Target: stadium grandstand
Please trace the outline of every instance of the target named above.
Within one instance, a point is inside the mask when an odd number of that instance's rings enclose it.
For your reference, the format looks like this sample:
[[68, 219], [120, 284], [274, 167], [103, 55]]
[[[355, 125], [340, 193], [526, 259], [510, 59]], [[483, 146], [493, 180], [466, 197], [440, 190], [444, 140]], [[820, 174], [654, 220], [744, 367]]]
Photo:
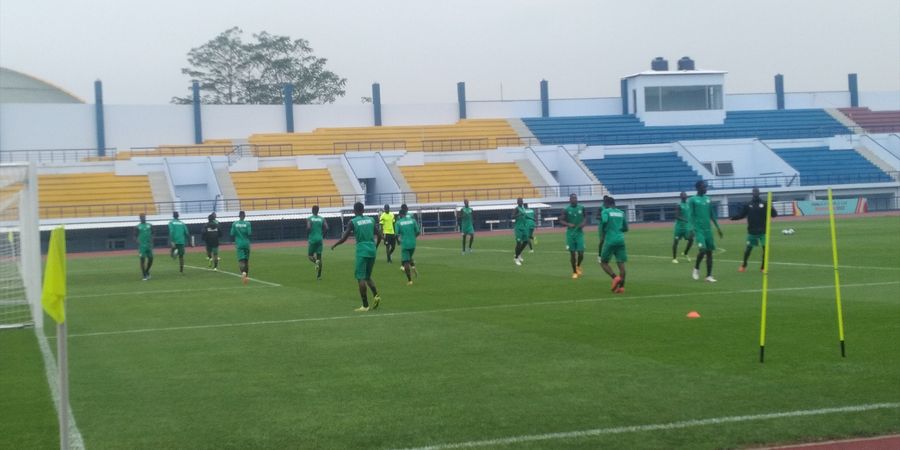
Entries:
[[[501, 102], [466, 101], [463, 93], [454, 109], [446, 105], [292, 105], [293, 114], [285, 114], [283, 105], [197, 105], [135, 106], [87, 104], [53, 85], [5, 68], [0, 71], [0, 148], [3, 161], [32, 161], [38, 164], [42, 223], [46, 228], [62, 222], [83, 229], [84, 241], [73, 242], [73, 249], [122, 248], [121, 230], [142, 212], [161, 222], [173, 211], [181, 211], [188, 223], [198, 223], [212, 210], [228, 222], [243, 208], [256, 218], [304, 217], [314, 204], [339, 217], [358, 199], [371, 206], [407, 202], [421, 210], [454, 211], [464, 198], [493, 213], [482, 215], [478, 228], [510, 226], [505, 208], [519, 196], [552, 209], [564, 204], [569, 193], [578, 193], [587, 205], [596, 205], [604, 194], [613, 193], [635, 221], [671, 220], [673, 199], [702, 179], [708, 183], [723, 216], [731, 209], [730, 199], [742, 197], [752, 186], [771, 189], [784, 210], [791, 201], [813, 199], [829, 186], [841, 197], [866, 198], [869, 210], [898, 209], [898, 182], [900, 170], [900, 92], [849, 92], [787, 93], [777, 87], [774, 93], [725, 94], [725, 71], [665, 70], [654, 68], [621, 78], [622, 97]], [[282, 239], [286, 234], [274, 228], [267, 238]]]

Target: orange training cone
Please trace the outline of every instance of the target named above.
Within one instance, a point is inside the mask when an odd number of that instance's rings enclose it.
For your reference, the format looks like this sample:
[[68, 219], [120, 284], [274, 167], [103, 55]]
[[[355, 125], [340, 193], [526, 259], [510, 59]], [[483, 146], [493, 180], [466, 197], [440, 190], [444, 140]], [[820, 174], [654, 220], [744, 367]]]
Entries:
[[695, 311], [690, 311], [687, 315], [686, 317], [692, 319], [701, 317], [699, 313]]

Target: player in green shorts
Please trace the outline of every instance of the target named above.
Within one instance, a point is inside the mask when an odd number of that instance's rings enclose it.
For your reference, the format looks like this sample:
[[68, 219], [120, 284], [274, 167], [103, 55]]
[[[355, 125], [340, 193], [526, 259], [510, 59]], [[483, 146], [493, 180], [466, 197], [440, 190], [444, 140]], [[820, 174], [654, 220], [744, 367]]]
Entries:
[[714, 224], [721, 239], [723, 234], [717, 221], [717, 214], [714, 206], [706, 194], [707, 188], [705, 181], [699, 179], [696, 183], [697, 194], [688, 200], [692, 226], [695, 234], [695, 238], [698, 248], [698, 254], [692, 274], [693, 280], [699, 280], [699, 267], [702, 260], [706, 257], [707, 282], [716, 282], [712, 275], [713, 261], [713, 252], [715, 248], [715, 241], [710, 226], [710, 221]]
[[232, 223], [230, 230], [230, 235], [234, 240], [237, 258], [241, 275], [241, 282], [246, 285], [249, 281], [250, 238], [252, 233], [251, 223], [245, 220], [246, 216], [245, 211], [239, 211], [239, 220]]
[[323, 264], [322, 261], [323, 237], [328, 230], [328, 225], [326, 220], [322, 217], [318, 215], [319, 209], [318, 205], [312, 206], [312, 214], [307, 220], [308, 248], [308, 259], [316, 266], [317, 280], [321, 280], [322, 268]]
[[[625, 212], [617, 208], [613, 197], [604, 197], [604, 204], [599, 227], [602, 231], [601, 249], [601, 267], [612, 279], [611, 290], [616, 293], [624, 293], [626, 272], [625, 265], [627, 261], [627, 254], [625, 246], [624, 233], [628, 231], [627, 218]], [[619, 271], [618, 276], [611, 268], [608, 261], [615, 257]]]
[[527, 227], [527, 217], [522, 198], [517, 198], [517, 205], [513, 213], [512, 218], [514, 221], [514, 232], [516, 241], [514, 261], [515, 264], [521, 266], [524, 261], [521, 255], [529, 239]]
[[[597, 261], [602, 264], [602, 252], [604, 232], [603, 231], [603, 227], [598, 222], [598, 233], [599, 237], [598, 252]], [[602, 214], [605, 208], [604, 204], [609, 195], [604, 195], [601, 204], [600, 204], [597, 217], [602, 219]]]
[[190, 238], [188, 228], [179, 218], [179, 214], [176, 210], [173, 214], [173, 218], [168, 224], [169, 237], [171, 244], [171, 249], [170, 253], [172, 258], [178, 257], [180, 273], [184, 274], [184, 264], [185, 244]]
[[401, 250], [401, 258], [403, 270], [407, 278], [407, 284], [412, 286], [413, 282], [411, 276], [411, 272], [418, 276], [413, 256], [416, 246], [416, 239], [420, 233], [420, 229], [416, 220], [408, 214], [408, 208], [406, 204], [402, 204], [400, 210], [398, 219], [395, 223], [395, 230], [400, 242]]
[[[464, 199], [464, 206], [459, 210], [460, 228], [462, 236], [462, 253], [464, 256], [467, 252], [472, 253], [472, 244], [474, 239], [473, 210], [470, 208], [468, 199]], [[468, 236], [468, 251], [466, 245], [466, 236]]]
[[576, 193], [570, 194], [570, 204], [564, 210], [560, 216], [559, 223], [566, 227], [566, 239], [567, 247], [570, 253], [570, 261], [573, 273], [571, 278], [575, 279], [579, 278], [583, 273], [581, 266], [584, 254], [584, 233], [585, 219], [584, 206], [579, 204]]
[[[758, 188], [754, 187], [752, 190], [752, 197], [750, 201], [744, 205], [739, 213], [731, 218], [731, 220], [740, 220], [746, 217], [748, 222], [747, 228], [748, 232], [745, 251], [743, 257], [743, 262], [737, 271], [745, 273], [748, 259], [754, 247], [761, 246], [762, 255], [761, 256], [762, 261], [760, 269], [761, 271], [765, 270], [764, 264], [766, 247], [766, 202], [762, 199]], [[777, 211], [772, 207], [771, 212], [771, 218], [777, 217]]]
[[134, 234], [135, 239], [139, 247], [139, 257], [142, 274], [142, 281], [150, 280], [150, 269], [153, 263], [153, 238], [152, 225], [146, 222], [146, 216], [144, 212], [139, 215], [139, 224], [135, 227]]
[[672, 254], [673, 257], [672, 262], [677, 264], [679, 262], [677, 258], [677, 252], [678, 244], [681, 239], [685, 239], [687, 244], [684, 250], [683, 255], [689, 262], [690, 260], [688, 253], [694, 241], [694, 234], [691, 226], [690, 209], [687, 201], [688, 197], [686, 192], [680, 192], [680, 204], [676, 207], [675, 222], [673, 237]]
[[218, 220], [217, 222], [215, 211], [208, 216], [208, 221], [204, 226], [202, 237], [205, 243], [206, 253], [208, 260], [208, 267], [216, 271], [219, 263], [219, 248], [221, 236], [221, 231]]
[[533, 246], [534, 239], [535, 221], [535, 213], [534, 209], [529, 208], [528, 204], [524, 203], [523, 205], [525, 209], [526, 219], [526, 227], [528, 231], [528, 240], [527, 244], [529, 248], [530, 253], [534, 253]]
[[371, 276], [374, 266], [377, 248], [383, 238], [381, 231], [376, 225], [376, 220], [371, 217], [363, 216], [364, 206], [360, 201], [354, 204], [354, 217], [338, 241], [331, 246], [332, 250], [343, 243], [353, 234], [356, 239], [356, 253], [355, 274], [362, 302], [362, 307], [356, 309], [357, 312], [369, 311], [369, 304], [367, 298], [367, 287], [371, 290], [374, 297], [371, 309], [377, 309], [381, 300]]

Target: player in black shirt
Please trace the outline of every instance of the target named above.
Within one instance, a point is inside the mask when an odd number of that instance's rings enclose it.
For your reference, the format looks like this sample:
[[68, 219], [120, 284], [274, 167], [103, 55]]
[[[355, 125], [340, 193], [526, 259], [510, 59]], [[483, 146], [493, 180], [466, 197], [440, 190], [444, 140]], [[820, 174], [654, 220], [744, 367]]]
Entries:
[[[761, 199], [759, 189], [754, 187], [752, 191], [752, 197], [750, 201], [744, 205], [739, 214], [730, 218], [734, 221], [747, 218], [748, 226], [747, 245], [743, 257], [743, 262], [738, 271], [745, 272], [749, 256], [754, 246], [761, 245], [762, 255], [761, 272], [765, 269], [764, 264], [765, 258], [766, 234], [766, 204], [765, 200]], [[771, 217], [777, 217], [777, 212], [772, 207]]]
[[212, 270], [217, 270], [219, 259], [218, 254], [221, 235], [221, 230], [219, 227], [219, 223], [216, 219], [216, 215], [213, 211], [208, 217], [208, 221], [204, 226], [202, 236], [206, 246], [206, 250], [208, 261], [208, 267], [214, 268]]

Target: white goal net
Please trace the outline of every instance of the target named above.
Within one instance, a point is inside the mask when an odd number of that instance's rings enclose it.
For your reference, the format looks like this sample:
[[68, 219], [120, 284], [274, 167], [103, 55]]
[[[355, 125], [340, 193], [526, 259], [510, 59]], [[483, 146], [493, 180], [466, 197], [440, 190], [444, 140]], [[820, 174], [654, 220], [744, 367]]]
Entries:
[[35, 170], [33, 165], [26, 163], [0, 164], [0, 329], [33, 325], [39, 327], [43, 326], [43, 315], [40, 305], [40, 290], [41, 270], [37, 190]]

